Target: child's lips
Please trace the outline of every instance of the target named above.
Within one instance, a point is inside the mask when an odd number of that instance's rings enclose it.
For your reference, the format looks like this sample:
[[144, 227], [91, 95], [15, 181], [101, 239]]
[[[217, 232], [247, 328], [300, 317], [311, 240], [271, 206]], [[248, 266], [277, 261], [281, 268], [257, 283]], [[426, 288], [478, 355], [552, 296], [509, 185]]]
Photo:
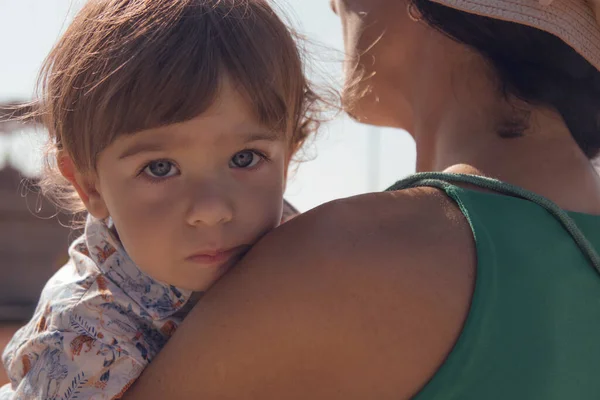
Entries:
[[187, 256], [187, 260], [206, 267], [212, 267], [224, 265], [224, 264], [240, 255], [242, 255], [247, 246], [238, 246], [233, 248], [228, 249], [210, 250], [201, 251], [188, 257]]

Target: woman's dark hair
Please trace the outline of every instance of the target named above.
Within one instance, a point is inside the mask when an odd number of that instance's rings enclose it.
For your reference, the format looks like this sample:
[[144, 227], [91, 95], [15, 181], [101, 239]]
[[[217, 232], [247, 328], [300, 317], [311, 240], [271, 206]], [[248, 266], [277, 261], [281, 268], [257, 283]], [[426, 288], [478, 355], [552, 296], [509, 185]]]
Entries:
[[480, 16], [463, 12], [435, 3], [430, 0], [412, 0], [414, 5], [422, 15], [423, 21], [444, 33], [453, 39], [474, 49], [487, 58], [497, 73], [502, 92], [507, 96], [514, 96], [529, 103], [551, 107], [557, 110], [563, 118], [575, 141], [589, 158], [595, 157], [600, 150], [600, 72], [573, 49], [554, 35], [523, 25]]

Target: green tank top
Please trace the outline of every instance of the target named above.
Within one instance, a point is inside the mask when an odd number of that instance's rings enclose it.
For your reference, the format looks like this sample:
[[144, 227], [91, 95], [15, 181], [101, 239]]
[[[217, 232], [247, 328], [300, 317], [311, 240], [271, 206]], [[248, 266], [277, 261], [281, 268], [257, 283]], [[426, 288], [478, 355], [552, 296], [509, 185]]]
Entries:
[[[519, 188], [492, 179], [463, 175], [426, 173], [418, 174], [396, 184], [388, 190], [430, 185], [442, 189], [456, 202], [471, 225], [476, 244], [477, 258], [477, 275], [471, 307], [461, 335], [445, 362], [425, 387], [415, 396], [414, 400], [471, 400], [541, 400], [600, 399], [600, 260], [595, 249], [600, 249], [600, 216], [564, 211], [548, 200]], [[458, 182], [470, 183], [499, 193], [491, 193], [462, 188], [452, 184]]]

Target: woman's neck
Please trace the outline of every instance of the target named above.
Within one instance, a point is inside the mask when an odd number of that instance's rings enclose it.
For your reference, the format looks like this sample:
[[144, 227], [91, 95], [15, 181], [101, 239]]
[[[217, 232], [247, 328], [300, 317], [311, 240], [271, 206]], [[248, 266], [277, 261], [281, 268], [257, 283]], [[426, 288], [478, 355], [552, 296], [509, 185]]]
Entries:
[[[455, 68], [453, 74], [441, 73], [432, 68], [419, 76], [413, 88], [412, 109], [413, 115], [412, 134], [417, 144], [417, 170], [483, 174], [520, 186], [549, 198], [564, 208], [589, 213], [600, 214], [600, 179], [586, 156], [578, 147], [561, 117], [554, 111], [511, 102], [501, 97], [488, 69], [481, 64], [476, 70], [473, 64], [467, 67], [463, 64], [459, 70]], [[517, 121], [524, 121], [522, 134], [515, 137], [502, 137], [503, 127]]]

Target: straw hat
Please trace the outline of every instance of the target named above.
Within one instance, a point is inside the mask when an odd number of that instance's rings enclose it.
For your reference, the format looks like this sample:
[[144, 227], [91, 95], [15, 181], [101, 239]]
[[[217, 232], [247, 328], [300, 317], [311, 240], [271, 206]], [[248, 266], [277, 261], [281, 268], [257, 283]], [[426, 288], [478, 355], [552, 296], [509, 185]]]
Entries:
[[600, 0], [431, 0], [440, 4], [462, 11], [501, 20], [522, 24], [548, 32], [558, 37], [570, 46], [600, 71]]

